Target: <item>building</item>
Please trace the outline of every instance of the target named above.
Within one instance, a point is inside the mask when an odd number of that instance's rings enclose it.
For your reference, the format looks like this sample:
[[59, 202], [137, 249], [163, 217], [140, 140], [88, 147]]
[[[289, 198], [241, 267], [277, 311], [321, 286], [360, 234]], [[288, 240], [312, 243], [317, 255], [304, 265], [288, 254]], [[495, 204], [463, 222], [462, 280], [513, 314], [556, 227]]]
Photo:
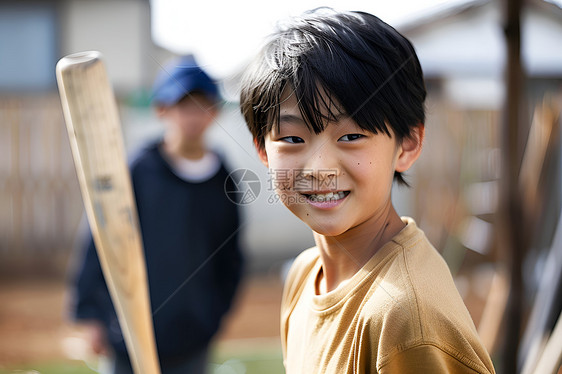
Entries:
[[55, 81], [55, 64], [63, 55], [91, 49], [102, 51], [120, 103], [142, 104], [158, 66], [167, 54], [153, 44], [151, 38], [149, 1], [126, 0], [110, 1], [67, 0], [63, 1], [36, 1], [0, 2], [0, 250], [0, 273], [8, 276], [26, 270], [39, 273], [60, 271], [73, 245], [82, 216], [82, 205]]

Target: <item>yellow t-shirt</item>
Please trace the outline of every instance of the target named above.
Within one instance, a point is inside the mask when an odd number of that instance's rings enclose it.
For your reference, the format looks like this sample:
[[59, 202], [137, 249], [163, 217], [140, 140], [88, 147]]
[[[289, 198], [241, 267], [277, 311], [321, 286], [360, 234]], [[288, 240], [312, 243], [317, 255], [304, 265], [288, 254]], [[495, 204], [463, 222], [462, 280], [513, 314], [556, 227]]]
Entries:
[[357, 373], [495, 373], [488, 353], [481, 343], [472, 320], [455, 286], [447, 265], [412, 219], [402, 218], [407, 226], [372, 257], [365, 266], [346, 283], [326, 294], [315, 295], [315, 282], [321, 269], [319, 250], [315, 247], [305, 251], [296, 259], [289, 273], [284, 292], [281, 315], [281, 333], [286, 374]]

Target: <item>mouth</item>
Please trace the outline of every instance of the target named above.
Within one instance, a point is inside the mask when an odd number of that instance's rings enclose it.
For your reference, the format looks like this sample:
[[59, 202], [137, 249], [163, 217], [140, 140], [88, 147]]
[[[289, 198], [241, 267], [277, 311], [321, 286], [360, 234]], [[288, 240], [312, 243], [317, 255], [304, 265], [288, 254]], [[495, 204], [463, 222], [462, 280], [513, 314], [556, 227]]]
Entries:
[[332, 191], [324, 193], [302, 193], [309, 201], [314, 202], [322, 203], [323, 202], [334, 202], [342, 199], [349, 195], [350, 191]]

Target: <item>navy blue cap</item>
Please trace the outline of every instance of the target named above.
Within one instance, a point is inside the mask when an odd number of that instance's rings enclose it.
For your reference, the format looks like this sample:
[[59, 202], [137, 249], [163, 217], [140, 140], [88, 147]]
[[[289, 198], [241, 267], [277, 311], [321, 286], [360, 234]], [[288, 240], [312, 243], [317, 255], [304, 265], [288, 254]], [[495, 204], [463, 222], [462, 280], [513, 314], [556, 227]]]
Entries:
[[217, 85], [201, 67], [196, 62], [192, 55], [175, 59], [162, 68], [157, 77], [153, 86], [152, 93], [152, 103], [159, 105], [170, 106], [174, 105], [178, 102], [185, 96], [194, 91], [200, 92], [206, 94], [211, 100], [219, 100], [219, 93]]

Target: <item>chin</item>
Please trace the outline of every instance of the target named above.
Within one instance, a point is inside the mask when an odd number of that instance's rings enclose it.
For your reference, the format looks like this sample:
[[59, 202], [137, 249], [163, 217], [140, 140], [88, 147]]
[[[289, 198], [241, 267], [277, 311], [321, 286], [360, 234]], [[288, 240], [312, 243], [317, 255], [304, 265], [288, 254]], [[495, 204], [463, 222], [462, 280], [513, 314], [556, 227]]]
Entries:
[[316, 233], [328, 237], [336, 237], [346, 232], [347, 230], [341, 226], [336, 225], [324, 224], [316, 222], [309, 222], [305, 221], [310, 228]]
[[286, 207], [298, 218], [313, 230], [315, 233], [326, 236], [333, 237], [340, 235], [346, 232], [349, 228], [341, 224], [341, 220], [333, 219], [325, 219], [328, 217], [322, 217], [302, 209], [302, 205], [296, 204], [286, 205]]

